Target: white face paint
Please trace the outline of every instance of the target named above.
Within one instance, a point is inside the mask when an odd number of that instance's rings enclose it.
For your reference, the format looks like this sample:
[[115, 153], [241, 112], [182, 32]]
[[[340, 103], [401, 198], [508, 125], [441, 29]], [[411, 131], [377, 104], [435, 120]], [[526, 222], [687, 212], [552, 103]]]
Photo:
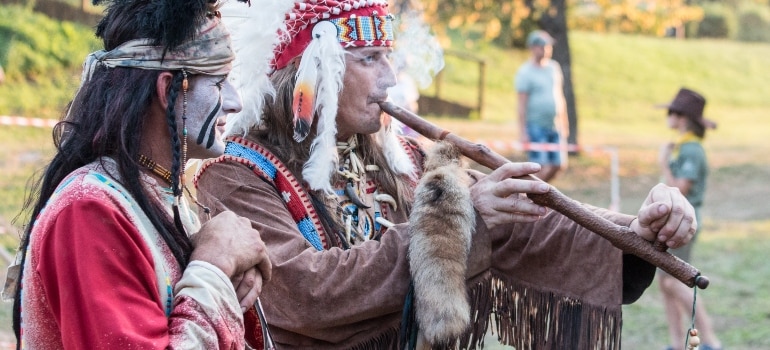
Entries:
[[[227, 114], [239, 112], [242, 108], [242, 103], [238, 93], [226, 76], [216, 76], [197, 75], [188, 77], [189, 85], [187, 94], [186, 121], [188, 153], [188, 158], [204, 159], [218, 156], [224, 153], [224, 143], [222, 139]], [[180, 91], [176, 107], [179, 125], [181, 131], [184, 94]]]

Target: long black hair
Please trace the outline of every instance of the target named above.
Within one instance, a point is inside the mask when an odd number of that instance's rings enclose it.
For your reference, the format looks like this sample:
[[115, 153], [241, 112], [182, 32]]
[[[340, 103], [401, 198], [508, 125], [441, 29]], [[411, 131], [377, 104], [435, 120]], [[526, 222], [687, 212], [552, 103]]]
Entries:
[[[141, 131], [153, 99], [156, 95], [155, 88], [160, 71], [116, 67], [108, 68], [98, 65], [89, 81], [85, 82], [71, 104], [69, 113], [54, 129], [53, 137], [57, 152], [50, 163], [29, 190], [22, 213], [29, 213], [20, 245], [22, 272], [34, 222], [60, 182], [71, 172], [102, 157], [111, 157], [117, 164], [118, 177], [170, 249], [180, 266], [186, 267], [193, 247], [183, 228], [169, 217], [159, 201], [151, 200], [140, 181], [140, 167], [137, 162], [140, 146], [143, 141]], [[127, 41], [140, 38], [148, 38], [170, 50], [192, 38], [207, 14], [207, 7], [211, 0], [162, 1], [152, 0], [93, 0], [94, 5], [107, 3], [108, 8], [96, 31], [96, 35], [103, 40], [105, 50], [110, 50]], [[171, 136], [169, 144], [173, 155], [172, 179], [177, 179], [182, 167], [174, 107], [183, 79], [181, 71], [175, 71], [168, 93], [169, 99], [167, 119]], [[13, 311], [13, 327], [20, 346], [21, 274], [17, 282]]]

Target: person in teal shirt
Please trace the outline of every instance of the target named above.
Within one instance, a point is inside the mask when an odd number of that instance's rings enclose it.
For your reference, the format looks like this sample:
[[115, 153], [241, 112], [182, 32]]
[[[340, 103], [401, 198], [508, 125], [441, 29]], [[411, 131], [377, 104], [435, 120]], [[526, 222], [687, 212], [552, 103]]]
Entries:
[[543, 181], [550, 181], [566, 164], [566, 141], [569, 131], [565, 100], [563, 92], [563, 75], [560, 65], [551, 58], [554, 39], [546, 32], [539, 29], [528, 34], [527, 45], [531, 52], [531, 58], [522, 65], [517, 72], [514, 85], [518, 95], [518, 106], [517, 111], [519, 119], [520, 140], [524, 147], [529, 150], [528, 155], [530, 161], [541, 164], [541, 170], [536, 175]]
[[[664, 106], [667, 110], [667, 126], [677, 132], [677, 138], [675, 142], [665, 144], [661, 149], [659, 160], [663, 182], [667, 185], [677, 187], [695, 209], [696, 218], [700, 224], [700, 209], [703, 203], [708, 172], [708, 164], [702, 143], [706, 130], [717, 127], [715, 123], [703, 117], [706, 100], [701, 94], [686, 88], [681, 88], [671, 103]], [[682, 326], [685, 320], [689, 322], [691, 318], [693, 293], [688, 287], [661, 270], [659, 276], [659, 285], [662, 292], [668, 324], [669, 334], [672, 346], [668, 346], [667, 349], [676, 349], [684, 341], [687, 333]], [[714, 333], [711, 320], [706, 311], [702, 298], [698, 298], [696, 305], [696, 325], [698, 336], [702, 341], [699, 350], [714, 350], [721, 349], [721, 343]], [[669, 251], [682, 260], [690, 262], [692, 244]], [[698, 226], [693, 242], [697, 237], [702, 225]]]

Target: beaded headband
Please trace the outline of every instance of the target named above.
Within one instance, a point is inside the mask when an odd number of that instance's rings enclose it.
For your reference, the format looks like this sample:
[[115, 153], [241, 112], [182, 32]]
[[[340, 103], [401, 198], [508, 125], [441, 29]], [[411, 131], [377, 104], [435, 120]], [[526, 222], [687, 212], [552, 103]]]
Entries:
[[381, 46], [390, 47], [393, 43], [393, 16], [387, 13], [387, 2], [379, 0], [359, 1], [343, 0], [339, 1], [325, 0], [311, 0], [307, 2], [297, 2], [290, 12], [286, 14], [286, 21], [287, 35], [282, 38], [282, 42], [275, 48], [275, 56], [271, 66], [276, 70], [284, 67], [293, 59], [303, 53], [311, 41], [313, 28], [316, 23], [326, 20], [333, 23], [337, 28], [337, 40], [346, 48], [352, 47]]

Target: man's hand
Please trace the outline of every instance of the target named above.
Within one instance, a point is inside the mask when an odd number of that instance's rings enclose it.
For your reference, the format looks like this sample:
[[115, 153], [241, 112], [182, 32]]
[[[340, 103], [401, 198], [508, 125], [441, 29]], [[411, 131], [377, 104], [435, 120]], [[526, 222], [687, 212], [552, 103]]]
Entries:
[[658, 241], [663, 242], [670, 248], [678, 248], [690, 242], [695, 233], [697, 226], [694, 209], [677, 188], [659, 184], [652, 188], [640, 209], [637, 218], [631, 224], [631, 229], [643, 238], [649, 241]]
[[205, 261], [221, 269], [232, 280], [243, 311], [249, 308], [255, 301], [261, 291], [263, 281], [271, 279], [272, 267], [264, 243], [261, 239], [258, 231], [252, 228], [250, 221], [226, 210], [204, 224], [199, 232], [192, 236], [194, 249], [190, 259]]
[[262, 273], [255, 267], [231, 279], [235, 288], [241, 309], [244, 313], [251, 307], [252, 307], [261, 293], [263, 282]]
[[499, 225], [520, 222], [532, 222], [537, 220], [547, 212], [546, 208], [536, 204], [526, 197], [526, 193], [536, 193], [540, 194], [548, 192], [551, 188], [548, 184], [538, 181], [516, 179], [512, 178], [537, 173], [541, 168], [539, 164], [527, 162], [507, 163], [486, 176], [478, 171], [469, 170], [469, 175], [477, 181], [470, 189], [474, 207], [478, 211], [487, 227], [491, 229]]

